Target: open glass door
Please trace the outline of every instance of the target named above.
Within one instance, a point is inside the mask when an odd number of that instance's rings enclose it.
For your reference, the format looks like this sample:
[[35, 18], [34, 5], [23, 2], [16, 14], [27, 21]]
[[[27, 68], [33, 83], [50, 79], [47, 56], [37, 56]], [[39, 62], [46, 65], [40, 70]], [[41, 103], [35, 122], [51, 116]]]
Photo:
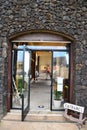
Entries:
[[64, 109], [63, 105], [65, 102], [69, 102], [69, 94], [70, 90], [69, 81], [69, 55], [68, 51], [64, 50], [65, 51], [53, 51], [53, 74], [52, 78], [53, 76], [52, 89], [52, 110], [62, 110]]
[[12, 52], [12, 81], [11, 90], [12, 96], [11, 94], [12, 98], [11, 96], [12, 101], [11, 99], [12, 104], [11, 102], [11, 108], [14, 109], [21, 109], [22, 107], [22, 103], [21, 96], [23, 85], [23, 57], [24, 53], [23, 49], [20, 49], [16, 48], [18, 49], [13, 49]]
[[28, 50], [25, 46], [24, 48], [23, 59], [23, 81], [22, 96], [22, 120], [23, 122], [26, 116], [29, 111], [30, 97], [30, 53], [29, 48]]
[[23, 110], [22, 111], [22, 121], [23, 121], [27, 114], [29, 110], [30, 98], [29, 99], [30, 95], [30, 53], [29, 49], [25, 46], [21, 46], [21, 47], [16, 48], [18, 49], [13, 49], [12, 52], [12, 82], [11, 91], [12, 95], [11, 96], [12, 101], [11, 105], [12, 103], [12, 108], [19, 109]]

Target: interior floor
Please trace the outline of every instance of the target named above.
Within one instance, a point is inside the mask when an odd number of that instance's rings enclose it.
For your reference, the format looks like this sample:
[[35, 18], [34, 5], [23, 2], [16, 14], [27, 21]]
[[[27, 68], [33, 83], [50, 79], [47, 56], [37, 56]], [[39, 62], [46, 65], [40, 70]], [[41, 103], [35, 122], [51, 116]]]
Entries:
[[45, 75], [47, 74], [43, 73], [45, 74], [40, 74], [38, 78], [36, 78], [38, 79], [34, 81], [36, 82], [31, 83], [30, 88], [30, 111], [39, 111], [48, 110], [46, 111], [50, 110], [51, 95], [51, 83], [50, 76], [46, 81], [46, 76]]

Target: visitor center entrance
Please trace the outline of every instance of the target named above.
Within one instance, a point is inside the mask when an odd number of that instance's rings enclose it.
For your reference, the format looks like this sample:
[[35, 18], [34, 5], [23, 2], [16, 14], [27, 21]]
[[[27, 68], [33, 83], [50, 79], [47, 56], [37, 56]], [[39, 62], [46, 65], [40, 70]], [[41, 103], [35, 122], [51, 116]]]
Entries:
[[11, 71], [12, 69], [11, 80], [11, 84], [12, 82], [11, 89], [11, 109], [21, 109], [22, 111], [22, 119], [23, 121], [25, 117], [29, 111], [60, 111], [64, 110], [63, 104], [66, 102], [70, 102], [70, 45], [70, 41], [25, 41], [16, 39], [12, 41], [12, 64]]

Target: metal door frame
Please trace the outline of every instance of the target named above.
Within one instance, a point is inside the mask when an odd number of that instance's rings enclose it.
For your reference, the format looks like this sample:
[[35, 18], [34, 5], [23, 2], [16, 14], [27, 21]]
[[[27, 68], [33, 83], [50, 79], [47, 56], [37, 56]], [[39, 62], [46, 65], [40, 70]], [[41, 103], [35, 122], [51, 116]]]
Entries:
[[[52, 50], [52, 60], [50, 61], [52, 61], [51, 65], [52, 67], [51, 72], [52, 72], [51, 85], [51, 101], [50, 110], [53, 111], [64, 111], [64, 109], [52, 109], [53, 99], [52, 93], [53, 91], [53, 53], [54, 51], [59, 52], [68, 52], [69, 54], [69, 75], [68, 73], [69, 81], [69, 87], [70, 85], [70, 50], [65, 49], [67, 50]], [[70, 103], [70, 86], [69, 88], [68, 92], [69, 90], [68, 100]]]
[[[61, 50], [57, 49], [59, 50], [55, 50], [49, 49], [50, 50], [40, 49], [42, 50], [34, 49], [30, 50], [26, 45], [24, 50], [22, 49], [16, 49], [19, 50], [23, 50], [25, 53], [26, 49], [29, 51], [51, 51], [52, 55], [51, 64], [51, 73], [52, 71], [51, 80], [51, 90], [50, 97], [51, 95], [50, 102], [50, 110], [53, 111], [54, 111], [52, 108], [52, 95], [53, 85], [52, 87], [53, 83], [53, 51], [66, 51], [68, 50]], [[21, 120], [24, 121], [25, 116], [26, 118], [27, 113], [25, 115], [24, 112], [24, 106], [23, 108], [24, 104], [24, 95], [23, 92], [21, 96], [22, 98], [22, 116]], [[30, 102], [30, 92], [31, 91], [29, 91], [29, 95], [28, 100], [29, 101], [28, 108], [29, 108]], [[69, 78], [70, 78], [70, 70], [69, 71]], [[67, 52], [69, 52], [69, 57], [70, 55], [70, 50]], [[29, 89], [30, 90], [30, 85], [31, 84], [29, 83]], [[26, 109], [26, 110], [28, 113], [29, 109]], [[70, 63], [70, 58], [69, 60], [69, 65]], [[29, 78], [30, 78], [30, 76], [29, 74]], [[23, 72], [24, 74], [24, 69]], [[69, 68], [70, 69], [70, 65]], [[29, 80], [29, 81], [30, 82], [30, 79]], [[24, 65], [24, 62], [23, 63]], [[30, 69], [31, 69], [31, 68], [30, 67]], [[69, 98], [70, 98], [70, 97], [69, 96]], [[70, 79], [69, 79], [69, 80], [70, 80]]]
[[[20, 109], [22, 111], [21, 114], [21, 119], [23, 122], [26, 116], [29, 111], [30, 101], [30, 73], [27, 74], [29, 74], [28, 77], [29, 75], [28, 82], [28, 100], [27, 98], [28, 102], [27, 106], [28, 107], [24, 108], [24, 94], [22, 90], [22, 93], [19, 95], [21, 96], [22, 104], [21, 108], [15, 108], [16, 109]], [[31, 52], [29, 48], [26, 48], [28, 47], [24, 45], [23, 48], [19, 49], [12, 49], [15, 50], [18, 52], [18, 51], [22, 51], [23, 53], [23, 70], [22, 68], [23, 72], [22, 70], [23, 82], [22, 80], [23, 87], [24, 89], [24, 59], [25, 57], [24, 56], [26, 51], [28, 51], [30, 53], [29, 62], [29, 67], [30, 65], [31, 59], [30, 61], [31, 57]], [[14, 59], [14, 54], [12, 54], [12, 70], [11, 83], [14, 81], [12, 81], [13, 75], [13, 70], [14, 65], [14, 61], [13, 57]], [[12, 87], [11, 90], [11, 94], [12, 92], [11, 97], [11, 108], [14, 109], [14, 106], [13, 108], [12, 106], [12, 93], [13, 95], [12, 91]], [[30, 69], [31, 69], [31, 68], [30, 67]]]

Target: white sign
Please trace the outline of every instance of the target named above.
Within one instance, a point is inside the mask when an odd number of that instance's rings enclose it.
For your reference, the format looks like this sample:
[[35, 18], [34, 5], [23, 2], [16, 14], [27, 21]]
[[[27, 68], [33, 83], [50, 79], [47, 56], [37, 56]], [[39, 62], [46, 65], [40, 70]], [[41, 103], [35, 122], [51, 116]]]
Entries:
[[63, 77], [57, 77], [57, 83], [59, 84], [63, 84]]
[[57, 91], [63, 91], [63, 77], [57, 77]]
[[84, 107], [78, 106], [79, 105], [74, 105], [69, 103], [65, 103], [64, 106], [65, 109], [69, 109], [75, 111], [82, 113], [84, 113]]

